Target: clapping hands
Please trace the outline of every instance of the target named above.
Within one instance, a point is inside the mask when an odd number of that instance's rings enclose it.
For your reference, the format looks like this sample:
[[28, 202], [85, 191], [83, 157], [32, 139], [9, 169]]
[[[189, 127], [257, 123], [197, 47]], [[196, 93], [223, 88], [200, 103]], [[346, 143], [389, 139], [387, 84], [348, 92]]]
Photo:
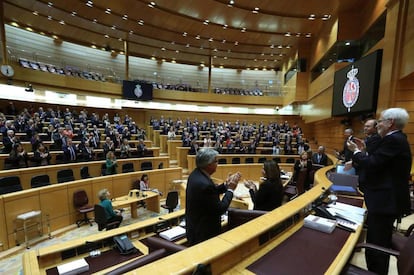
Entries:
[[238, 182], [239, 182], [241, 177], [241, 173], [239, 172], [237, 172], [233, 174], [229, 174], [229, 175], [226, 181], [227, 185], [227, 188], [230, 189], [234, 190], [237, 186]]

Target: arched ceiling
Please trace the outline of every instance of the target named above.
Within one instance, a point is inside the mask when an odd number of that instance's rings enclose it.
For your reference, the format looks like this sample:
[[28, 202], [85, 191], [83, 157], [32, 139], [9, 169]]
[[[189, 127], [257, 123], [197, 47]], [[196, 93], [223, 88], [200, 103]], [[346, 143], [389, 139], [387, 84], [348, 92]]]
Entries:
[[269, 69], [280, 68], [287, 62], [295, 57], [299, 45], [310, 45], [321, 29], [330, 20], [334, 20], [340, 12], [350, 11], [358, 8], [360, 0], [291, 0], [287, 1], [275, 0], [161, 0], [154, 1], [140, 0], [52, 0], [48, 1], [22, 0], [3, 0], [5, 24], [17, 24], [22, 28], [30, 28], [35, 32], [51, 36], [61, 40], [123, 53], [125, 48], [125, 41], [128, 41], [128, 52], [130, 56], [161, 59], [165, 61], [196, 65], [208, 65], [211, 59], [214, 66], [243, 69], [248, 68]]

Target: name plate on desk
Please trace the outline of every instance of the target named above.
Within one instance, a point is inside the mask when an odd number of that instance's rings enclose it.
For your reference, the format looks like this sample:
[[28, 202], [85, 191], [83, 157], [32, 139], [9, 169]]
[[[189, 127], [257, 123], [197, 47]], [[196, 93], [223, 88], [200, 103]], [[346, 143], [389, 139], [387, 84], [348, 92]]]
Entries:
[[80, 259], [68, 263], [57, 266], [58, 272], [59, 275], [70, 275], [79, 274], [83, 272], [89, 271], [89, 265], [86, 261], [85, 259]]

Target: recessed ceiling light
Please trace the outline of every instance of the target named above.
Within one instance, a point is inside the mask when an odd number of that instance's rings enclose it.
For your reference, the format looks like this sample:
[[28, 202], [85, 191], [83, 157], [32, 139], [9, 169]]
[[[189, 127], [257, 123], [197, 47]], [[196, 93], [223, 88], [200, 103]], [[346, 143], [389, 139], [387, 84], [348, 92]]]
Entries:
[[122, 18], [123, 20], [127, 20], [128, 19], [128, 15], [124, 14]]
[[242, 32], [246, 32], [246, 28], [242, 28], [241, 31]]
[[290, 32], [286, 32], [285, 35], [286, 37], [290, 37], [291, 35], [291, 33]]
[[65, 25], [65, 21], [61, 20], [60, 19], [59, 24], [64, 25]]
[[111, 9], [109, 8], [108, 7], [105, 11], [106, 14], [111, 14]]
[[48, 4], [47, 4], [50, 9], [53, 5], [53, 3], [52, 2], [48, 2]]
[[316, 15], [314, 14], [310, 14], [308, 18], [308, 20], [315, 20], [316, 19]]
[[116, 28], [116, 26], [114, 25], [110, 28], [113, 30], [117, 29]]
[[195, 37], [198, 41], [200, 39], [200, 35], [198, 35]]
[[93, 1], [87, 1], [86, 4], [88, 7], [93, 7]]
[[72, 16], [76, 16], [77, 14], [76, 10], [75, 12], [74, 10], [71, 14]]
[[349, 46], [351, 43], [349, 41], [344, 44], [347, 46]]
[[184, 32], [183, 35], [185, 38], [187, 36], [187, 32]]
[[153, 8], [155, 7], [156, 3], [154, 2], [150, 2], [148, 5], [148, 7]]
[[105, 34], [104, 36], [105, 38], [109, 38], [109, 35]]
[[331, 15], [325, 14], [324, 16], [323, 14], [322, 20], [326, 20], [325, 21], [330, 19], [331, 17]]
[[53, 17], [49, 15], [48, 18], [48, 20], [52, 20], [53, 18]]
[[226, 24], [224, 24], [223, 27], [223, 29], [227, 29], [228, 25]]
[[207, 41], [212, 42], [215, 40], [213, 38], [208, 38], [210, 39]]
[[203, 23], [204, 25], [208, 25], [209, 24], [209, 20], [206, 19]]
[[252, 10], [252, 13], [257, 14], [259, 13], [259, 9], [260, 8], [256, 7]]
[[33, 11], [33, 13], [32, 14], [36, 16], [38, 16], [38, 11]]

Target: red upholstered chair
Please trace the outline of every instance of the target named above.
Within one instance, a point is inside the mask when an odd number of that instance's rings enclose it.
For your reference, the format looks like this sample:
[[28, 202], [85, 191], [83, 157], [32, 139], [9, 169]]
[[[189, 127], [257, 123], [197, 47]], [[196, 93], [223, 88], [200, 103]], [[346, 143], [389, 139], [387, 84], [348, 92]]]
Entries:
[[76, 223], [79, 228], [82, 223], [89, 223], [91, 227], [92, 225], [92, 220], [88, 218], [87, 213], [93, 212], [94, 211], [94, 207], [90, 205], [89, 204], [87, 193], [83, 190], [79, 190], [74, 192], [73, 197], [73, 202], [75, 207], [80, 214], [83, 214], [83, 218], [78, 220], [77, 221]]
[[[414, 234], [411, 234], [407, 239], [405, 244], [400, 251], [398, 251], [367, 243], [363, 243], [359, 244], [354, 248], [359, 249], [363, 248], [375, 250], [393, 256], [397, 257], [397, 269], [399, 275], [407, 275], [414, 274]], [[360, 268], [356, 266], [349, 264], [344, 269], [341, 274], [355, 275], [362, 274], [374, 274]]]

